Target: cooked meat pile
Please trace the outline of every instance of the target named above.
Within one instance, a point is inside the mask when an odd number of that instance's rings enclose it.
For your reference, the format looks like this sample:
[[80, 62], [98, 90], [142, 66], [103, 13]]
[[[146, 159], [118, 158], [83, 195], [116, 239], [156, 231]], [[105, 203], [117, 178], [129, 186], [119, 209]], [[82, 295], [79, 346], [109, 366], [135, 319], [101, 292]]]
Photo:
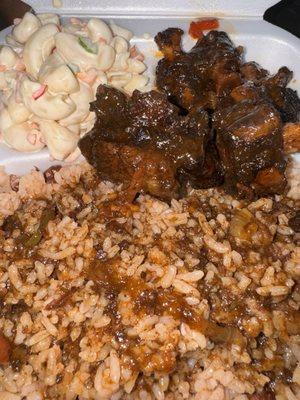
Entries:
[[168, 199], [177, 195], [180, 189], [178, 179], [203, 165], [205, 156], [205, 148], [210, 136], [207, 113], [201, 108], [196, 108], [186, 116], [179, 115], [179, 109], [168, 101], [165, 95], [155, 91], [144, 93], [135, 90], [131, 98], [114, 88], [102, 85], [98, 90], [97, 101], [92, 104], [91, 109], [96, 112], [97, 120], [93, 130], [81, 140], [80, 147], [83, 154], [100, 173], [103, 178], [127, 184], [127, 192], [133, 199], [137, 192], [144, 191], [161, 198]]
[[300, 150], [300, 101], [296, 92], [286, 87], [292, 78], [292, 72], [284, 66], [273, 76], [254, 62], [243, 63], [243, 47], [235, 47], [225, 32], [212, 31], [200, 39], [188, 54], [181, 49], [182, 29], [170, 28], [157, 34], [155, 41], [165, 57], [158, 63], [156, 76], [158, 90], [142, 94], [136, 90], [130, 99], [118, 90], [104, 86], [99, 86], [97, 98], [90, 108], [96, 112], [97, 121], [91, 132], [81, 140], [79, 145], [83, 154], [103, 178], [124, 183], [131, 199], [139, 192], [146, 192], [164, 199], [180, 196], [188, 183], [197, 188], [206, 188], [223, 185], [230, 194], [252, 198], [258, 195], [283, 192], [286, 184], [284, 173], [286, 166], [284, 154]]

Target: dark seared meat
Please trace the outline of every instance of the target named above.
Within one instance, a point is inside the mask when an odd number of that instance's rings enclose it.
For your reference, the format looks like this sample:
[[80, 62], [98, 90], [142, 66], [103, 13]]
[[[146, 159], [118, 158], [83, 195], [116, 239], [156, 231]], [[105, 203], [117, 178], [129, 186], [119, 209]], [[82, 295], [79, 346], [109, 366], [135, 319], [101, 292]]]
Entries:
[[267, 93], [269, 97], [275, 106], [281, 114], [282, 120], [284, 122], [295, 122], [299, 121], [300, 113], [300, 101], [298, 97], [297, 92], [289, 88], [283, 88], [276, 86], [267, 89]]
[[[129, 113], [129, 109], [126, 95], [120, 91], [100, 85], [98, 89], [97, 99], [98, 101], [91, 103], [90, 109], [96, 113], [97, 120], [96, 125], [101, 125], [101, 137], [104, 139], [121, 142], [125, 142], [129, 140], [129, 135], [125, 128], [128, 126]], [[101, 97], [101, 104], [100, 101], [100, 95]]]
[[242, 65], [240, 69], [242, 77], [247, 81], [254, 82], [252, 83], [257, 83], [259, 82], [268, 75], [268, 71], [264, 69], [258, 64], [255, 62], [247, 62]]
[[215, 144], [213, 140], [210, 140], [207, 145], [205, 149], [205, 156], [204, 161], [202, 165], [195, 165], [193, 169], [180, 169], [179, 180], [184, 186], [188, 183], [192, 185], [194, 188], [203, 189], [213, 187], [217, 187], [222, 185], [224, 181], [224, 176], [220, 158]]
[[250, 62], [252, 63], [246, 63], [241, 66], [241, 71], [244, 81], [242, 85], [233, 89], [231, 93], [231, 97], [236, 102], [246, 100], [257, 101], [264, 98], [272, 103], [280, 113], [283, 122], [295, 122], [299, 121], [300, 113], [300, 99], [299, 99], [296, 91], [286, 87], [292, 78], [293, 74], [287, 67], [280, 68], [276, 74], [272, 76], [268, 75], [267, 71], [262, 69], [255, 63]]
[[133, 145], [128, 145], [115, 142], [108, 142], [97, 138], [94, 136], [90, 135], [81, 140], [80, 145], [83, 154], [96, 169], [100, 174], [103, 179], [112, 181], [125, 183], [128, 195], [128, 200], [133, 200], [137, 192], [143, 191], [164, 199], [168, 199], [172, 197], [177, 197], [178, 189], [178, 184], [174, 175], [174, 168], [172, 162], [160, 152], [155, 150], [149, 151], [145, 150]]
[[167, 94], [171, 102], [180, 106], [188, 113], [200, 106], [212, 114], [214, 137], [210, 146], [206, 147], [206, 162], [193, 169], [182, 173], [181, 178], [188, 180], [196, 187], [208, 187], [221, 184], [225, 175], [225, 188], [232, 193], [248, 196], [282, 192], [285, 188], [283, 149], [283, 141], [282, 137], [284, 131], [284, 151], [293, 152], [298, 150], [298, 124], [290, 125], [282, 131], [283, 122], [299, 122], [300, 102], [296, 92], [287, 87], [294, 74], [286, 67], [280, 68], [276, 74], [271, 75], [264, 69], [254, 62], [243, 63], [241, 47], [236, 49], [226, 33], [213, 31], [202, 37], [189, 52], [184, 52], [180, 45], [183, 30], [170, 28], [156, 35], [155, 40], [164, 57], [158, 64], [156, 72], [156, 80], [158, 88]]
[[[280, 113], [281, 118], [283, 122], [296, 122], [299, 120], [300, 112], [300, 102], [296, 91], [289, 88], [283, 88], [279, 86], [275, 86], [269, 87], [262, 84], [258, 86], [250, 82], [246, 82], [241, 85], [236, 87], [231, 91], [230, 96], [231, 101], [237, 102], [245, 100], [249, 100], [253, 102], [256, 102], [262, 99], [269, 101]], [[219, 108], [223, 108], [223, 105], [231, 105], [227, 97], [219, 104]]]
[[196, 106], [200, 106], [206, 109], [212, 110], [229, 106], [232, 101], [250, 100], [255, 101], [264, 98], [270, 101], [281, 114], [283, 122], [295, 122], [299, 120], [300, 110], [300, 101], [295, 91], [286, 87], [292, 78], [293, 74], [287, 67], [280, 68], [276, 74], [272, 76], [255, 62], [242, 63], [242, 51], [240, 47], [235, 48], [233, 44], [225, 32], [212, 31], [198, 41], [188, 54], [182, 50], [180, 44], [183, 31], [175, 28], [170, 28], [157, 34], [155, 41], [165, 57], [158, 63], [156, 74], [157, 87], [165, 92], [174, 103], [188, 110]]
[[158, 64], [156, 74], [158, 88], [162, 90], [177, 104], [183, 108], [189, 110], [196, 106], [200, 106], [211, 109], [215, 109], [219, 97], [222, 97], [228, 93], [235, 87], [242, 83], [239, 69], [241, 62], [241, 50], [234, 48], [233, 44], [225, 32], [212, 31], [200, 39], [188, 54], [180, 48], [180, 42], [183, 31], [179, 29], [170, 28], [156, 35], [155, 40], [159, 48], [163, 52], [164, 57]]
[[166, 58], [170, 61], [174, 60], [175, 57], [178, 56], [182, 55], [181, 42], [181, 38], [184, 33], [182, 29], [176, 28], [169, 28], [164, 31], [160, 32], [156, 35], [155, 40], [158, 45], [158, 46], [163, 53], [165, 57]]
[[293, 76], [293, 72], [291, 71], [286, 67], [281, 67], [276, 74], [275, 74], [271, 76], [266, 75], [266, 79], [264, 80], [264, 84], [267, 86], [272, 87], [276, 86], [280, 87], [285, 88], [291, 80]]
[[208, 117], [202, 109], [194, 109], [187, 117], [180, 116], [178, 108], [167, 101], [166, 96], [154, 91], [146, 93], [134, 92], [131, 98], [127, 98], [124, 94], [116, 89], [106, 86], [99, 86], [96, 100], [91, 107], [96, 113], [97, 121], [92, 131], [81, 140], [79, 145], [83, 154], [104, 179], [110, 179], [116, 182], [123, 182], [129, 191], [130, 197], [134, 197], [137, 192], [143, 191], [164, 199], [178, 196], [179, 190], [178, 180], [181, 174], [204, 165], [206, 144], [209, 138]]
[[281, 67], [276, 74], [263, 80], [261, 84], [264, 90], [266, 95], [274, 105], [280, 113], [282, 118], [282, 122], [295, 122], [299, 120], [300, 114], [300, 100], [298, 97], [297, 92], [291, 89], [286, 87], [291, 80], [293, 76], [293, 72], [286, 67]]
[[183, 30], [176, 28], [170, 28], [157, 34], [155, 40], [164, 57], [158, 64], [156, 71], [156, 82], [159, 90], [146, 93], [135, 91], [130, 99], [119, 90], [103, 85], [98, 88], [97, 99], [91, 106], [97, 117], [95, 127], [80, 141], [79, 146], [87, 160], [95, 167], [102, 178], [122, 183], [130, 200], [139, 192], [145, 192], [166, 200], [183, 195], [188, 184], [196, 188], [206, 188], [224, 185], [225, 189], [232, 194], [244, 197], [250, 197], [284, 192], [286, 183], [284, 154], [300, 151], [299, 117], [300, 113], [300, 101], [296, 92], [287, 87], [294, 74], [286, 67], [281, 67], [274, 76], [254, 62], [244, 62], [241, 46], [236, 48], [225, 32], [211, 31], [200, 39], [188, 53], [181, 48]]
[[284, 175], [285, 163], [283, 154], [282, 127], [280, 116], [274, 107], [266, 102], [253, 103], [249, 101], [242, 101], [231, 107], [216, 112], [213, 117], [213, 124], [217, 134], [217, 146], [224, 169], [225, 175], [225, 185], [229, 191], [242, 195], [244, 191], [249, 195], [253, 190], [259, 193], [276, 192], [281, 191], [285, 183]]

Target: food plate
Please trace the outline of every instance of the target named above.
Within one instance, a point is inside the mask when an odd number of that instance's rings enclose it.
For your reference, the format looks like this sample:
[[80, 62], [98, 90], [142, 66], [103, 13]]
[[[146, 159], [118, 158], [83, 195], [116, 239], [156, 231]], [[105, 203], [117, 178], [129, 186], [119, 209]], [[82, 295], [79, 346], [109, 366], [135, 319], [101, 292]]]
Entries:
[[[246, 2], [239, 10], [237, 1], [231, 1], [232, 13], [222, 1], [162, 1], [151, 6], [145, 1], [129, 1], [119, 7], [114, 1], [102, 1], [103, 10], [93, 6], [93, 2], [65, 1], [61, 10], [54, 10], [46, 0], [30, 2], [37, 13], [59, 11], [61, 18], [97, 16], [129, 29], [136, 35], [132, 42], [145, 55], [150, 81], [154, 87], [155, 68], [162, 53], [165, 57], [157, 69], [157, 86], [169, 94], [128, 90], [127, 84], [137, 75], [127, 62], [123, 69], [113, 62], [124, 52], [130, 62], [143, 60], [136, 48], [114, 46], [110, 72], [129, 72], [129, 81], [118, 81], [120, 88], [101, 84], [73, 68], [81, 61], [79, 44], [90, 54], [113, 41], [100, 35], [88, 42], [91, 27], [75, 18], [70, 23], [80, 27], [75, 49], [63, 62], [83, 81], [92, 85], [97, 95], [91, 109], [96, 115], [95, 127], [81, 138], [79, 146], [89, 163], [47, 168], [61, 161], [51, 161], [48, 151], [23, 154], [1, 146], [0, 162], [11, 175], [0, 169], [0, 400], [41, 400], [45, 399], [84, 400], [276, 400], [295, 400], [300, 398], [300, 322], [299, 317], [300, 213], [299, 208], [300, 182], [300, 162], [293, 173], [288, 168], [289, 192], [270, 196], [266, 193], [282, 193], [285, 187], [285, 155], [299, 147], [294, 132], [299, 109], [295, 93], [283, 87], [291, 75], [286, 67], [270, 77], [255, 63], [240, 64], [241, 47], [233, 48], [225, 32], [208, 32], [190, 53], [181, 52], [178, 39], [195, 17], [209, 14], [219, 18], [221, 30], [227, 32], [236, 45], [244, 45], [246, 61], [254, 60], [273, 73], [284, 64], [294, 72], [293, 89], [300, 89], [300, 46], [297, 38], [261, 20], [261, 16], [269, 1]], [[79, 92], [65, 85], [49, 87], [54, 82], [67, 82], [57, 78], [23, 94], [25, 77], [21, 71], [21, 83], [14, 88], [13, 109], [17, 109], [19, 85], [23, 100], [37, 100], [45, 94], [66, 96]], [[46, 55], [59, 60], [65, 28], [55, 26], [55, 38]], [[40, 115], [30, 110], [40, 118], [32, 130], [46, 124], [44, 134], [53, 139], [48, 120], [64, 120], [51, 113]], [[9, 114], [7, 101], [1, 111], [1, 129], [8, 144], [4, 113]], [[13, 34], [20, 43], [23, 39], [24, 18]], [[15, 77], [5, 72], [9, 51], [2, 56], [4, 78]], [[187, 50], [195, 43], [186, 33], [182, 46]], [[24, 61], [28, 73], [29, 60], [41, 61], [42, 57], [28, 57]], [[12, 68], [23, 69], [16, 56]], [[56, 140], [56, 147], [61, 151], [63, 141]], [[44, 101], [38, 110], [49, 110]], [[90, 96], [84, 105], [88, 115]], [[37, 142], [23, 135], [32, 146]], [[3, 41], [10, 28], [0, 34]], [[19, 124], [15, 136], [21, 138]]]
[[[196, 16], [210, 15], [219, 17], [220, 25], [219, 29], [227, 32], [235, 43], [246, 47], [246, 61], [254, 60], [272, 73], [284, 64], [294, 72], [294, 78], [290, 86], [295, 89], [300, 90], [300, 40], [291, 34], [262, 20], [262, 12], [274, 2], [270, 1], [256, 1], [254, 7], [248, 7], [237, 1], [238, 7], [232, 1], [229, 7], [224, 1], [204, 2], [193, 1], [183, 5], [179, 2], [169, 1], [156, 2], [151, 6], [146, 2], [139, 2], [139, 6], [135, 7], [131, 1], [122, 2], [122, 6], [118, 6], [113, 2], [101, 2], [104, 7], [93, 6], [93, 2], [79, 2], [74, 8], [74, 1], [64, 1], [63, 8], [58, 9], [51, 6], [51, 2], [46, 0], [40, 2], [28, 1], [37, 12], [55, 12], [66, 18], [71, 15], [87, 18], [92, 15], [96, 15], [107, 21], [113, 20], [118, 24], [131, 30], [135, 35], [132, 40], [145, 55], [148, 73], [153, 83], [153, 73], [158, 60], [157, 53], [157, 48], [153, 40], [154, 34], [171, 26], [182, 28], [186, 32], [192, 19]], [[17, 174], [28, 172], [35, 166], [43, 170], [59, 162], [51, 161], [47, 150], [45, 149], [37, 153], [20, 153], [0, 144], [0, 156], [1, 164], [5, 166], [7, 172]], [[185, 33], [184, 40], [184, 48], [190, 48], [194, 41]], [[0, 43], [4, 43], [6, 34], [10, 32], [10, 27], [0, 32]], [[298, 153], [295, 157], [299, 163], [300, 157]]]

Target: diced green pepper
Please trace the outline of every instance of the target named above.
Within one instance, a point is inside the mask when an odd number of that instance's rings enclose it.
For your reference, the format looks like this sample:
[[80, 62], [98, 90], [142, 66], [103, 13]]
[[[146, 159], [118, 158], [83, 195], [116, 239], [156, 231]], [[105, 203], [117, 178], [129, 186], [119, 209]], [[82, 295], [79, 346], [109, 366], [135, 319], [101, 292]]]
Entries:
[[49, 209], [44, 209], [41, 216], [39, 227], [34, 233], [30, 235], [26, 234], [21, 235], [18, 239], [18, 242], [22, 244], [25, 248], [30, 249], [39, 244], [43, 236], [43, 234], [49, 222], [49, 221], [54, 219], [56, 215], [55, 210], [52, 208], [47, 208]]
[[21, 237], [21, 242], [25, 248], [30, 249], [37, 245], [41, 240], [42, 238], [42, 234], [40, 230], [39, 229], [31, 235], [24, 235], [22, 239]]
[[88, 52], [92, 54], [97, 54], [98, 52], [98, 48], [97, 44], [93, 43], [89, 38], [81, 37], [80, 36], [78, 40], [80, 45]]
[[49, 222], [49, 221], [54, 219], [56, 215], [55, 210], [52, 208], [48, 208], [50, 209], [44, 209], [42, 213], [39, 228], [39, 230], [43, 232], [46, 228]]

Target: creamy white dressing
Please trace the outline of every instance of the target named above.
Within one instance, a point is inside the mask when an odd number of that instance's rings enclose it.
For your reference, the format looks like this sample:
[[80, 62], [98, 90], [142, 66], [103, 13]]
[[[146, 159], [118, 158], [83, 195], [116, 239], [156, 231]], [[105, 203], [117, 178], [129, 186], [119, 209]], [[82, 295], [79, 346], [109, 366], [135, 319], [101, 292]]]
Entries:
[[88, 21], [73, 18], [61, 25], [58, 15], [49, 13], [34, 15], [27, 12], [22, 19], [16, 19], [11, 33], [7, 37], [7, 45], [0, 47], [0, 138], [8, 146], [22, 152], [38, 151], [46, 145], [53, 159], [64, 160], [75, 154], [80, 155], [77, 149], [77, 141], [94, 125], [94, 113], [89, 112], [89, 103], [94, 100], [98, 85], [102, 83], [109, 84], [130, 94], [136, 89], [143, 89], [148, 82], [148, 78], [144, 73], [146, 66], [140, 53], [133, 51], [134, 47], [130, 45], [131, 32], [114, 24], [109, 25], [97, 18], [92, 18]]

